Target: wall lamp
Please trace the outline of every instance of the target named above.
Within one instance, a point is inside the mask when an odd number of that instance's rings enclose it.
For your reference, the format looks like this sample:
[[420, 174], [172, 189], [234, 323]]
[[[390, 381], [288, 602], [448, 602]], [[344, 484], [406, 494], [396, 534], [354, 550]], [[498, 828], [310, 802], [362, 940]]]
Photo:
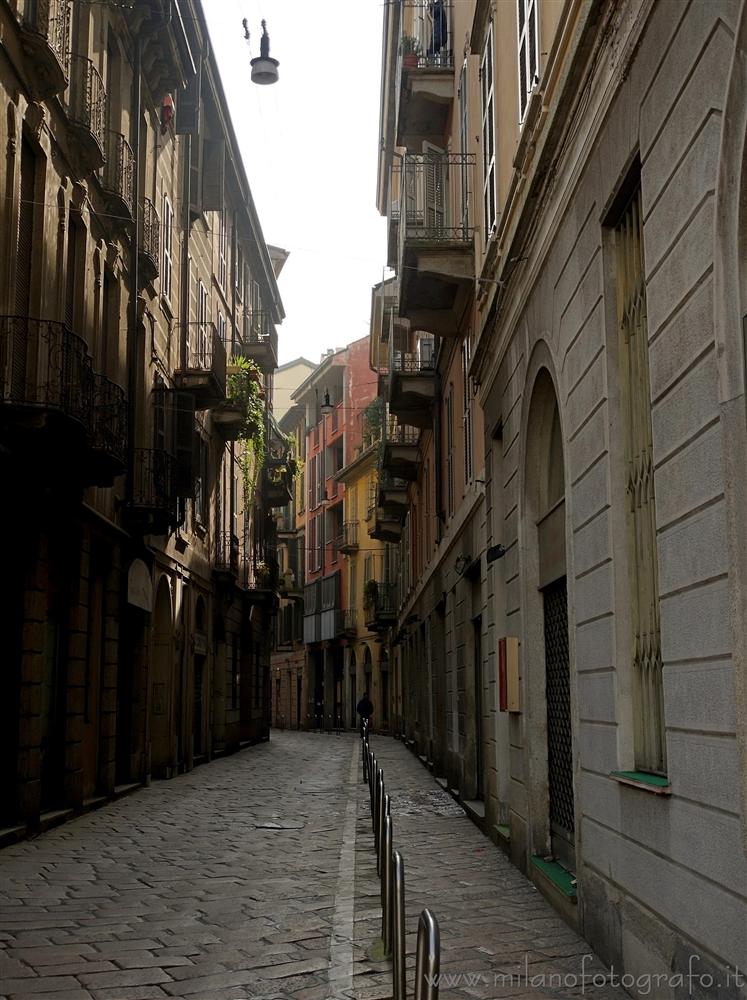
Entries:
[[501, 558], [505, 555], [506, 551], [505, 547], [499, 543], [488, 548], [486, 554], [486, 562], [489, 564]]

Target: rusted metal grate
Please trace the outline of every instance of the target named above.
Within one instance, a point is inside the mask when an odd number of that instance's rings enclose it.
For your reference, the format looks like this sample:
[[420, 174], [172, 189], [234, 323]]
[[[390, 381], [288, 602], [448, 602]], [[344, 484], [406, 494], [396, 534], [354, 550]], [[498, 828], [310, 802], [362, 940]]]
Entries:
[[563, 578], [544, 589], [544, 635], [545, 639], [548, 769], [551, 828], [566, 840], [572, 842], [575, 822], [574, 811], [571, 712], [566, 580]]

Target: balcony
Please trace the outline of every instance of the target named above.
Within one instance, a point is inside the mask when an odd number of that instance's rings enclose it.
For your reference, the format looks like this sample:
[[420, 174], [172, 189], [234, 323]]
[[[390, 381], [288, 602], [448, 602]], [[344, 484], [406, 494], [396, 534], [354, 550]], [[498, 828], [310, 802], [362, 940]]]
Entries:
[[371, 631], [384, 631], [396, 622], [397, 604], [396, 587], [394, 583], [370, 580], [365, 584], [364, 603], [364, 625]]
[[271, 508], [282, 508], [290, 504], [293, 498], [294, 468], [290, 459], [277, 460], [269, 459], [265, 465], [263, 484], [263, 493], [266, 504]]
[[192, 393], [195, 398], [196, 409], [201, 410], [209, 409], [224, 401], [226, 396], [226, 352], [225, 347], [213, 324], [201, 324], [196, 327], [191, 327], [187, 342], [186, 367], [178, 369], [174, 372], [174, 384], [176, 388]]
[[102, 169], [101, 184], [108, 197], [108, 206], [113, 217], [121, 216], [121, 222], [133, 221], [133, 196], [134, 160], [132, 148], [123, 135], [112, 130], [106, 130], [106, 161]]
[[336, 540], [336, 547], [339, 552], [346, 554], [352, 554], [358, 551], [359, 544], [358, 539], [358, 521], [347, 521], [343, 522], [342, 529]]
[[244, 317], [242, 341], [236, 345], [236, 353], [255, 362], [263, 373], [271, 373], [277, 368], [278, 346], [278, 336], [272, 316], [268, 312], [247, 310]]
[[46, 100], [64, 91], [68, 84], [70, 63], [70, 37], [71, 15], [70, 0], [26, 0], [21, 23], [22, 46], [30, 59], [32, 71], [29, 76], [32, 94], [38, 100]]
[[400, 282], [400, 315], [410, 320], [412, 327], [447, 337], [457, 335], [474, 289], [475, 274], [474, 257], [474, 228], [470, 213], [475, 156], [471, 154], [429, 153], [422, 155], [405, 155], [402, 168], [403, 198], [399, 227], [398, 271]]
[[357, 609], [345, 609], [341, 614], [341, 634], [346, 637], [353, 638], [357, 635]]
[[241, 545], [239, 551], [239, 581], [242, 588], [253, 595], [257, 600], [274, 600], [279, 588], [279, 571], [277, 560], [269, 550], [270, 547], [258, 548], [249, 541]]
[[174, 456], [163, 449], [139, 449], [134, 450], [133, 459], [131, 497], [126, 506], [127, 522], [131, 528], [136, 528], [144, 534], [166, 534], [176, 523], [177, 518], [176, 473], [176, 462]]
[[106, 111], [106, 94], [102, 78], [91, 60], [85, 57], [76, 55], [71, 57], [71, 65], [68, 110], [68, 116], [75, 140], [74, 144], [80, 172], [84, 177], [103, 166], [106, 158], [106, 138], [105, 133]]
[[393, 513], [388, 511], [383, 508], [377, 508], [372, 526], [369, 529], [369, 538], [385, 542], [397, 543], [401, 541], [403, 530], [403, 517], [399, 514]]
[[87, 469], [90, 468], [91, 477], [86, 480], [90, 485], [111, 486], [116, 477], [125, 473], [127, 468], [127, 406], [124, 390], [118, 385], [103, 375], [95, 374], [93, 378], [93, 405], [91, 417], [90, 444], [91, 454]]
[[390, 180], [390, 207], [387, 216], [387, 268], [396, 269], [399, 240], [400, 205], [401, 169], [399, 162], [395, 160], [391, 167]]
[[225, 582], [232, 584], [238, 579], [240, 559], [240, 545], [238, 536], [230, 532], [221, 532], [216, 535], [213, 569], [213, 574]]
[[54, 456], [58, 449], [69, 455], [77, 442], [83, 448], [88, 433], [93, 396], [93, 373], [85, 342], [73, 333], [62, 323], [24, 317], [4, 316], [0, 318], [0, 419], [5, 437], [21, 447], [31, 442], [30, 435], [38, 442], [40, 430], [45, 434], [49, 452]]
[[398, 108], [397, 127], [397, 145], [420, 150], [424, 141], [444, 147], [455, 93], [454, 57], [452, 36], [453, 24], [453, 4], [447, 0], [438, 5], [436, 14], [433, 3], [422, 0], [405, 0], [403, 7], [403, 32], [400, 38], [397, 67]]
[[381, 465], [381, 470], [389, 476], [380, 481], [379, 501], [382, 505], [382, 485], [392, 483], [396, 481], [416, 481], [419, 469], [419, 442], [420, 432], [418, 428], [408, 425], [399, 423], [396, 417], [390, 416], [387, 422]]
[[144, 198], [141, 212], [138, 248], [139, 264], [145, 284], [151, 282], [157, 278], [160, 270], [160, 221], [154, 205], [150, 199]]
[[412, 353], [392, 350], [389, 371], [389, 411], [404, 424], [423, 429], [432, 427], [436, 392], [435, 354], [433, 340], [423, 339], [419, 342], [417, 351]]
[[377, 510], [382, 509], [387, 513], [403, 518], [409, 509], [408, 488], [408, 482], [404, 479], [389, 473], [382, 468], [379, 477]]

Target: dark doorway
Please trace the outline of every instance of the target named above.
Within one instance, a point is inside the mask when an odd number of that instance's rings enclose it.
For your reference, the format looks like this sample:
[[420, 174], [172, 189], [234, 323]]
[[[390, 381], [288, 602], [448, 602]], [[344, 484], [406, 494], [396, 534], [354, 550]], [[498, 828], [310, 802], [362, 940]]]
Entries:
[[543, 589], [547, 720], [549, 811], [552, 854], [564, 865], [575, 869], [574, 826], [575, 828], [569, 657], [566, 577], [562, 577]]
[[474, 701], [475, 753], [475, 779], [476, 799], [484, 799], [484, 761], [483, 738], [483, 687], [482, 664], [482, 643], [481, 638], [482, 622], [481, 615], [473, 620], [473, 667]]

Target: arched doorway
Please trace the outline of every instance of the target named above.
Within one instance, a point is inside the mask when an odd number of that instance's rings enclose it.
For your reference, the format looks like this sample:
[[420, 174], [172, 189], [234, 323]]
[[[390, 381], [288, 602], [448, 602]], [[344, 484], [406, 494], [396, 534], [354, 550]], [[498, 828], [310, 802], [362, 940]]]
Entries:
[[174, 728], [172, 724], [174, 648], [171, 592], [167, 578], [162, 576], [157, 589], [154, 618], [151, 684], [150, 717], [151, 773], [156, 777], [168, 777], [174, 762]]
[[530, 781], [533, 806], [532, 837], [533, 850], [546, 856], [548, 852], [567, 868], [575, 871], [574, 759], [566, 565], [566, 524], [564, 454], [561, 421], [553, 380], [547, 368], [540, 367], [534, 382], [527, 422], [524, 523], [526, 572], [525, 666], [528, 672], [528, 695], [527, 718], [529, 745], [535, 747]]

